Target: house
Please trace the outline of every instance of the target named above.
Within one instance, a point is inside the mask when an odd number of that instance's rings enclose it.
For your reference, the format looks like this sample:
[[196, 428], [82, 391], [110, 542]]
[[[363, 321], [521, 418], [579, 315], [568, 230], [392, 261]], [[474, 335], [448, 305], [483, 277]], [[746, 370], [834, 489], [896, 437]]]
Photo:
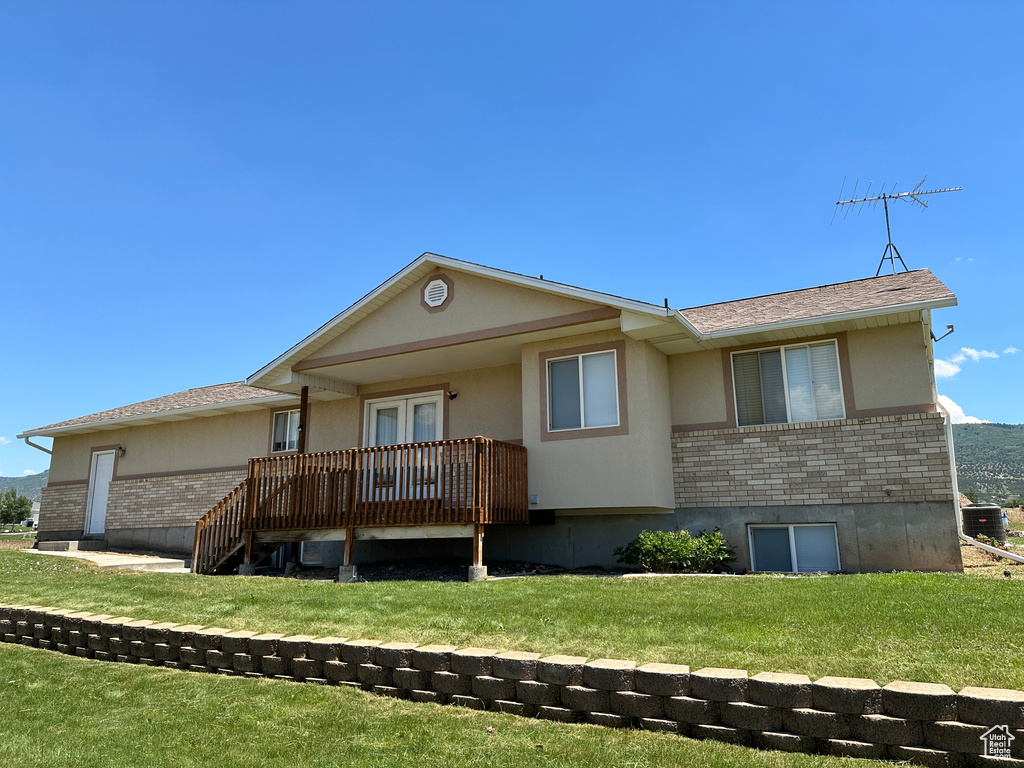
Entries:
[[577, 566], [616, 563], [612, 551], [644, 529], [720, 529], [737, 550], [737, 568], [765, 571], [961, 570], [946, 418], [937, 405], [932, 356], [931, 311], [956, 305], [955, 295], [927, 269], [676, 310], [426, 253], [246, 380], [188, 391], [27, 431], [20, 438], [53, 437], [50, 482], [44, 491], [39, 540], [99, 538], [114, 546], [189, 553], [195, 543], [199, 571], [251, 571], [257, 561], [285, 542], [306, 542], [306, 556], [329, 565], [430, 554], [465, 556], [481, 567], [485, 535], [487, 557]]

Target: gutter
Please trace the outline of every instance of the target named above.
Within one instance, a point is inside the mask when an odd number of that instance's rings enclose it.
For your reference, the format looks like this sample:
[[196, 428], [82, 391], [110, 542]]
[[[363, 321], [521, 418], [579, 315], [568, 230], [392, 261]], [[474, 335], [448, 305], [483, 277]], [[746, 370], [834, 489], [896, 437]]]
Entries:
[[41, 451], [49, 455], [52, 455], [52, 450], [46, 448], [40, 445], [31, 442], [30, 437], [22, 437], [23, 441], [29, 446]]
[[1020, 563], [1024, 563], [1024, 556], [1013, 553], [982, 543], [967, 535], [963, 531], [963, 519], [959, 499], [959, 492], [954, 449], [951, 417], [949, 413], [937, 399], [936, 404], [944, 416], [946, 436], [947, 441], [954, 495], [954, 504], [957, 511], [958, 536], [961, 541], [995, 555]]

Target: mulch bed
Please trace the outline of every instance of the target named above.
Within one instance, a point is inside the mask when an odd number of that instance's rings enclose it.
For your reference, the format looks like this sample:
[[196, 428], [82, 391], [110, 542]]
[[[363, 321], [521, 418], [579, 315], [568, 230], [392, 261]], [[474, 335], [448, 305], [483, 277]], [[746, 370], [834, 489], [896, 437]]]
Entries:
[[[462, 560], [432, 559], [414, 559], [410, 560], [357, 564], [358, 581], [367, 582], [392, 581], [415, 581], [466, 582], [469, 562]], [[587, 575], [610, 575], [615, 572], [596, 567], [569, 569], [561, 567], [516, 561], [485, 561], [489, 577], [574, 574]], [[306, 567], [290, 576], [305, 580], [335, 580], [339, 569]]]

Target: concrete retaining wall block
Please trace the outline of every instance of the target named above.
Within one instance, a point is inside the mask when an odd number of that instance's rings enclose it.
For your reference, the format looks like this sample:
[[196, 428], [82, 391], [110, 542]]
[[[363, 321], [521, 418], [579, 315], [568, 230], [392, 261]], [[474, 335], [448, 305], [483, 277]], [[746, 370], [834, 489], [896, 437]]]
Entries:
[[[706, 668], [691, 673], [686, 665], [651, 663], [638, 668], [634, 661], [556, 655], [542, 658], [538, 653], [404, 643], [238, 631], [39, 607], [0, 605], [0, 639], [88, 659], [313, 683], [352, 686], [384, 696], [496, 711], [563, 722], [586, 722], [611, 727], [633, 727], [774, 750], [908, 761], [925, 766], [1024, 765], [1024, 691], [970, 687], [956, 693], [944, 685], [896, 681], [882, 688], [870, 680], [828, 677], [812, 682], [804, 675], [763, 672], [749, 678], [745, 670]], [[982, 734], [1005, 724], [1014, 736], [1013, 761], [984, 757]]]

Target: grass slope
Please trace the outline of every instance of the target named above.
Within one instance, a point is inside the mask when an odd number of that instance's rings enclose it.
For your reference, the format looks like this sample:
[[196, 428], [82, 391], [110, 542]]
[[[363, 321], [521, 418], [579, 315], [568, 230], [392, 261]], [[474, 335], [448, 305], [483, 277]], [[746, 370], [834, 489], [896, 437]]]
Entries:
[[44, 766], [78, 768], [97, 766], [220, 766], [322, 766], [361, 765], [383, 768], [480, 766], [485, 768], [628, 766], [654, 768], [686, 765], [795, 768], [893, 765], [889, 763], [751, 750], [713, 742], [698, 742], [676, 736], [579, 725], [562, 725], [512, 716], [380, 698], [351, 689], [189, 673], [157, 668], [96, 662], [18, 646], [0, 645], [0, 698], [6, 726], [0, 744], [0, 763], [9, 768]]
[[979, 501], [1000, 502], [1011, 497], [1024, 498], [1024, 425], [992, 424], [954, 424], [953, 429], [959, 484], [961, 492], [973, 487], [978, 491]]
[[707, 666], [744, 668], [751, 672], [772, 671], [873, 678], [883, 685], [897, 679], [945, 683], [955, 688], [971, 685], [1024, 689], [1024, 665], [1011, 663], [1024, 652], [1024, 584], [1018, 579], [989, 579], [957, 574], [896, 573], [824, 577], [683, 577], [620, 579], [577, 577], [536, 577], [475, 583], [385, 582], [344, 585], [269, 578], [209, 577], [105, 571], [71, 560], [3, 549], [0, 553], [0, 601], [92, 610], [149, 619], [246, 629], [483, 646], [495, 648], [690, 664], [695, 669]]

